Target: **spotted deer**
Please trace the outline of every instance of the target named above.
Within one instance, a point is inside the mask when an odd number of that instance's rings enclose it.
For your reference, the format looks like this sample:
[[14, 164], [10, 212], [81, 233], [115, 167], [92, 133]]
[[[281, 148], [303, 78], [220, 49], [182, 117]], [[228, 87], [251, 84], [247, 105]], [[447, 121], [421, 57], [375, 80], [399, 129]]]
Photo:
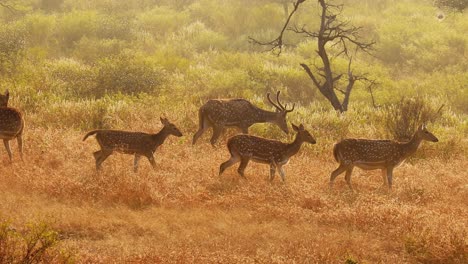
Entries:
[[240, 161], [240, 165], [237, 170], [241, 177], [245, 178], [244, 171], [250, 160], [255, 162], [269, 164], [270, 166], [270, 181], [273, 181], [276, 171], [278, 171], [284, 183], [285, 180], [285, 173], [282, 166], [286, 165], [291, 157], [297, 154], [304, 142], [314, 144], [317, 142], [308, 131], [304, 129], [304, 125], [297, 126], [293, 124], [291, 125], [296, 133], [295, 140], [291, 143], [284, 143], [279, 141], [267, 139], [249, 135], [237, 135], [228, 139], [227, 146], [231, 155], [230, 159], [220, 165], [219, 176], [229, 167]]
[[101, 148], [102, 149], [93, 153], [96, 163], [96, 170], [101, 170], [101, 165], [114, 151], [126, 154], [134, 154], [134, 172], [137, 172], [138, 168], [138, 163], [141, 156], [146, 156], [154, 169], [156, 165], [153, 155], [158, 147], [163, 144], [166, 139], [169, 135], [173, 135], [179, 137], [183, 136], [178, 128], [167, 120], [167, 118], [160, 118], [161, 122], [164, 126], [157, 134], [151, 134], [139, 132], [133, 132], [117, 130], [94, 130], [89, 132], [84, 136], [83, 141], [85, 141], [90, 135], [96, 135], [96, 139]]
[[294, 110], [295, 104], [289, 109], [282, 105], [279, 99], [280, 92], [278, 91], [276, 95], [276, 104], [271, 100], [269, 92], [267, 96], [268, 101], [276, 108], [275, 112], [264, 110], [256, 106], [244, 99], [214, 99], [210, 100], [200, 107], [199, 112], [199, 130], [194, 134], [192, 144], [194, 145], [199, 137], [203, 134], [205, 130], [212, 126], [213, 129], [213, 134], [210, 141], [212, 145], [214, 145], [223, 131], [224, 127], [237, 127], [241, 129], [242, 133], [247, 134], [249, 127], [256, 123], [272, 123], [278, 125], [285, 133], [289, 133], [286, 118], [286, 114]]
[[12, 162], [12, 153], [10, 147], [9, 141], [16, 138], [21, 159], [23, 159], [23, 143], [22, 136], [24, 128], [24, 121], [22, 113], [18, 110], [14, 108], [8, 107], [9, 96], [9, 92], [7, 89], [4, 95], [0, 94], [0, 139], [2, 139], [5, 147], [9, 156], [10, 162]]
[[333, 151], [334, 158], [340, 164], [338, 168], [331, 173], [330, 182], [330, 188], [332, 188], [335, 178], [342, 173], [346, 171], [345, 179], [350, 189], [353, 190], [351, 183], [351, 175], [354, 167], [358, 167], [365, 170], [373, 170], [382, 169], [383, 185], [388, 185], [388, 189], [392, 189], [393, 170], [404, 162], [405, 159], [414, 154], [423, 140], [434, 142], [438, 142], [437, 137], [427, 130], [425, 125], [421, 125], [414, 134], [411, 140], [405, 143], [388, 140], [349, 139], [343, 140], [335, 145]]

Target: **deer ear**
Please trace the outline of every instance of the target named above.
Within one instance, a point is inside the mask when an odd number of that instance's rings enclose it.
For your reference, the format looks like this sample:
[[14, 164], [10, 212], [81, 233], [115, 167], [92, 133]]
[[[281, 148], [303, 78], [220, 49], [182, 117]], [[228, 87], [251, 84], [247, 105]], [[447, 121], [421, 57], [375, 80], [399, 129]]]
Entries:
[[292, 127], [294, 130], [294, 131], [299, 132], [300, 128], [295, 125], [296, 124], [291, 123]]
[[10, 90], [6, 89], [5, 94], [5, 96], [9, 97], [9, 91]]
[[300, 124], [299, 128], [302, 130], [304, 130], [304, 128], [303, 124]]
[[160, 120], [163, 125], [164, 125], [168, 122], [167, 121], [165, 118], [161, 117], [160, 116]]

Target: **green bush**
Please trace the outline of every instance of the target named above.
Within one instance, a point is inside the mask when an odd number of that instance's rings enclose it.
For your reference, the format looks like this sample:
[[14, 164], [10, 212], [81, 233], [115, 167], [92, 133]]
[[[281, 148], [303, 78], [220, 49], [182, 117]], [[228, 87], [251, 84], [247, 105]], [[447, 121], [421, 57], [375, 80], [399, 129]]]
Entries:
[[96, 88], [94, 92], [97, 96], [101, 96], [107, 93], [115, 93], [120, 92], [126, 94], [135, 94], [143, 92], [151, 93], [158, 92], [158, 89], [161, 89], [166, 79], [166, 74], [164, 70], [149, 59], [143, 54], [132, 52], [134, 51], [127, 50], [116, 56], [109, 57], [99, 61], [97, 65]]
[[101, 39], [89, 38], [85, 36], [75, 43], [75, 46], [72, 53], [74, 57], [84, 61], [85, 62], [91, 64], [104, 58], [118, 55], [126, 48], [130, 45], [126, 41], [118, 39]]
[[90, 66], [81, 63], [75, 60], [71, 59], [62, 59], [51, 62], [48, 67], [50, 71], [49, 73], [54, 80], [59, 82], [58, 84], [69, 94], [77, 96], [83, 96], [92, 97], [96, 86], [96, 69]]
[[109, 39], [118, 39], [127, 40], [131, 38], [131, 31], [134, 26], [133, 23], [129, 17], [124, 15], [101, 15], [98, 20], [96, 27], [96, 35], [98, 38]]
[[22, 231], [14, 229], [9, 222], [0, 219], [0, 263], [73, 263], [73, 256], [69, 252], [65, 252], [58, 249], [59, 240], [59, 236], [57, 232], [51, 229], [49, 225], [42, 222], [27, 224]]
[[84, 36], [95, 36], [99, 20], [98, 13], [95, 11], [71, 11], [73, 12], [66, 13], [60, 18], [58, 22], [60, 26], [57, 33], [57, 37], [61, 44], [62, 48], [68, 49], [72, 47], [78, 41]]
[[157, 6], [149, 10], [138, 15], [136, 24], [138, 25], [139, 29], [150, 33], [159, 39], [163, 38], [166, 35], [174, 32], [185, 26], [188, 23], [189, 19], [187, 12], [179, 12], [168, 7], [164, 6]]
[[178, 46], [182, 45], [181, 49], [187, 49], [193, 52], [193, 51], [200, 52], [214, 50], [222, 50], [226, 49], [228, 45], [228, 41], [226, 37], [222, 34], [214, 31], [208, 28], [201, 22], [195, 22], [183, 28], [178, 32], [174, 36], [172, 40], [174, 46]]
[[21, 24], [13, 23], [7, 24], [0, 24], [0, 76], [5, 76], [12, 77], [17, 71], [18, 67], [25, 55], [26, 42], [27, 36], [26, 30], [24, 28]]
[[50, 42], [53, 42], [53, 36], [55, 32], [56, 28], [57, 17], [54, 15], [47, 15], [36, 13], [32, 14], [29, 14], [25, 17], [23, 22], [25, 26], [25, 30], [27, 31], [27, 38], [30, 46], [47, 46], [51, 44]]
[[387, 106], [385, 113], [386, 126], [389, 134], [394, 138], [401, 141], [409, 141], [412, 137], [414, 133], [420, 125], [436, 121], [440, 116], [440, 111], [442, 108], [438, 109], [427, 103], [427, 101], [420, 97], [414, 98], [402, 98], [399, 103]]

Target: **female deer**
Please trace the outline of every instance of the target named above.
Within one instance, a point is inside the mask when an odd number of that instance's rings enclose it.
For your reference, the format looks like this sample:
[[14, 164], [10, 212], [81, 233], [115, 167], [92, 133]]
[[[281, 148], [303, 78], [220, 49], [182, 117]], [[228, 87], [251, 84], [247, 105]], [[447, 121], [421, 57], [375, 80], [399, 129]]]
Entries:
[[153, 155], [157, 148], [164, 143], [165, 140], [170, 134], [181, 138], [182, 134], [176, 126], [168, 121], [166, 118], [160, 118], [161, 122], [164, 126], [157, 134], [150, 134], [139, 132], [132, 132], [116, 130], [96, 130], [88, 132], [83, 139], [84, 142], [89, 136], [96, 134], [96, 139], [102, 149], [93, 153], [96, 163], [96, 169], [100, 170], [102, 164], [114, 151], [126, 154], [134, 154], [134, 171], [137, 172], [138, 168], [138, 162], [141, 156], [146, 156], [154, 169], [156, 165]]
[[14, 108], [8, 107], [9, 96], [9, 92], [7, 89], [5, 95], [0, 94], [0, 137], [3, 141], [6, 149], [9, 156], [10, 162], [12, 162], [12, 155], [9, 143], [9, 141], [16, 138], [21, 158], [23, 160], [23, 145], [22, 136], [24, 128], [24, 120], [21, 112]]
[[274, 178], [277, 169], [283, 181], [285, 181], [285, 173], [282, 167], [287, 164], [290, 158], [296, 154], [297, 154], [304, 142], [314, 144], [317, 142], [308, 131], [304, 129], [304, 125], [297, 126], [292, 124], [293, 129], [297, 132], [295, 139], [292, 143], [285, 143], [278, 141], [247, 135], [237, 135], [229, 139], [227, 143], [227, 146], [231, 155], [230, 159], [220, 165], [219, 176], [223, 173], [225, 169], [240, 161], [240, 165], [238, 169], [238, 173], [245, 178], [244, 171], [249, 161], [252, 160], [259, 163], [270, 164], [270, 180], [271, 182]]
[[333, 153], [336, 161], [340, 163], [339, 167], [331, 173], [330, 182], [330, 188], [333, 188], [333, 183], [336, 177], [346, 171], [345, 178], [348, 186], [352, 191], [351, 178], [352, 171], [355, 166], [365, 170], [370, 170], [381, 169], [384, 183], [385, 186], [388, 182], [389, 189], [392, 189], [393, 169], [397, 167], [403, 163], [405, 159], [414, 154], [423, 140], [434, 142], [438, 142], [438, 138], [428, 131], [424, 125], [421, 125], [414, 134], [412, 138], [409, 142], [404, 143], [388, 140], [349, 139], [342, 140], [334, 146]]

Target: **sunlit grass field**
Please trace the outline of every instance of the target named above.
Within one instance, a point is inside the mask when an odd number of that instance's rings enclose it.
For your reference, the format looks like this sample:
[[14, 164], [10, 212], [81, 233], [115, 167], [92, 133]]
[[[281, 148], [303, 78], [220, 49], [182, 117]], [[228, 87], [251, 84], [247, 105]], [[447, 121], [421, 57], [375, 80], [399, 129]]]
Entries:
[[[332, 43], [325, 47], [329, 56], [338, 100], [342, 100], [350, 72], [365, 79], [355, 80], [347, 113], [337, 113], [299, 64], [306, 63], [320, 80], [322, 63], [317, 53], [317, 40], [285, 31], [282, 54], [278, 57], [268, 51], [271, 47], [253, 44], [250, 38], [263, 42], [275, 40], [293, 6], [289, 0], [0, 0], [0, 94], [10, 91], [9, 105], [24, 113], [26, 124], [24, 132], [25, 154], [21, 162], [15, 141], [11, 141], [14, 158], [12, 164], [0, 142], [0, 263], [399, 263], [468, 263], [468, 16], [463, 1], [391, 0], [336, 0], [331, 2], [344, 6], [337, 20], [361, 29], [358, 40], [375, 44], [369, 54], [348, 46], [349, 55]], [[239, 176], [234, 165], [218, 177], [219, 165], [230, 157], [225, 142], [240, 131], [228, 129], [214, 148], [209, 144], [210, 130], [192, 147], [192, 137], [198, 128], [198, 108], [211, 98], [244, 98], [263, 109], [274, 111], [265, 94], [281, 91], [281, 102], [297, 108], [287, 115], [288, 126], [303, 124], [318, 142], [314, 145], [305, 145], [286, 167], [286, 182], [278, 176], [270, 183], [268, 166], [251, 162], [246, 169], [246, 181]], [[338, 166], [332, 155], [333, 144], [345, 138], [406, 139], [421, 122], [440, 140], [436, 143], [423, 142], [418, 151], [394, 171], [393, 191], [382, 187], [381, 171], [354, 170], [352, 180], [355, 192], [349, 190], [342, 174], [338, 177], [332, 190], [328, 189], [330, 174]], [[97, 174], [92, 153], [100, 148], [93, 136], [82, 142], [82, 138], [91, 129], [115, 129], [156, 133], [161, 127], [160, 116], [167, 118], [183, 132], [182, 138], [171, 137], [155, 152], [156, 170], [142, 157], [138, 174], [133, 172], [133, 155], [114, 154], [103, 163], [103, 170]], [[321, 23], [319, 1], [304, 1], [288, 25], [315, 31]], [[254, 135], [290, 143], [295, 134], [286, 135], [273, 124], [256, 124], [248, 131]]]
[[[228, 159], [229, 155], [224, 145], [227, 137], [237, 132], [230, 129], [214, 149], [208, 142], [211, 131], [202, 137], [197, 145], [191, 146], [191, 138], [195, 130], [181, 124], [182, 138], [170, 137], [156, 152], [157, 169], [153, 170], [147, 160], [140, 160], [140, 171], [135, 174], [132, 169], [133, 157], [129, 155], [115, 154], [103, 163], [103, 171], [96, 174], [92, 152], [99, 148], [94, 138], [82, 141], [85, 130], [35, 127], [32, 119], [25, 135], [25, 161], [21, 161], [16, 152], [13, 164], [9, 164], [5, 151], [1, 150], [0, 187], [2, 198], [0, 205], [1, 218], [8, 220], [11, 227], [21, 231], [31, 223], [47, 223], [58, 235], [55, 249], [72, 255], [69, 261], [100, 263], [118, 262], [159, 263], [175, 262], [222, 263], [345, 263], [463, 263], [467, 261], [468, 178], [466, 153], [467, 139], [456, 140], [462, 131], [460, 125], [451, 128], [435, 125], [428, 127], [441, 139], [439, 143], [424, 142], [416, 156], [394, 171], [394, 190], [383, 189], [380, 171], [355, 171], [353, 175], [354, 192], [349, 191], [342, 174], [337, 180], [333, 190], [328, 189], [329, 175], [337, 166], [331, 152], [336, 135], [330, 135], [322, 128], [338, 121], [337, 126], [346, 126], [350, 136], [379, 137], [372, 122], [359, 125], [353, 111], [342, 117], [331, 111], [315, 115], [321, 118], [321, 123], [303, 121], [317, 140], [317, 145], [304, 145], [300, 153], [292, 159], [286, 169], [286, 182], [282, 183], [278, 175], [272, 183], [267, 180], [270, 169], [266, 165], [250, 163], [246, 170], [247, 180], [241, 179], [233, 166], [219, 178], [218, 171], [220, 163]], [[161, 126], [156, 116], [147, 122], [133, 121], [127, 124], [127, 130], [158, 131]], [[292, 135], [287, 136], [269, 125], [256, 125], [251, 132], [261, 134], [270, 129], [272, 134], [284, 141], [292, 140]], [[174, 123], [183, 124], [185, 111], [190, 112], [190, 107], [171, 117]], [[185, 122], [197, 120], [195, 114]], [[298, 112], [310, 110], [298, 108]]]

